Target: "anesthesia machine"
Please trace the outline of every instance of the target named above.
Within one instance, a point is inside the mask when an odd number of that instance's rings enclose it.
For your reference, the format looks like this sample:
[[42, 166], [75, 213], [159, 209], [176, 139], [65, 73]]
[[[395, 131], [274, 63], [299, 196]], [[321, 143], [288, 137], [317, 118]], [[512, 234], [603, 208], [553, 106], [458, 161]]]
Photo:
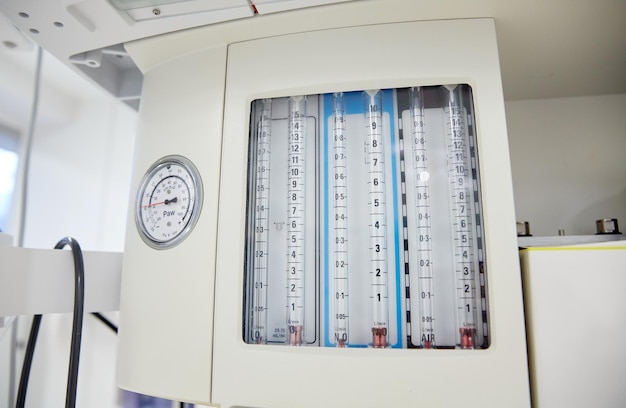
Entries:
[[352, 26], [338, 21], [326, 29], [294, 32], [303, 12], [283, 17], [288, 29], [264, 27], [262, 33], [241, 23], [172, 34], [127, 45], [128, 51], [144, 72], [134, 182], [136, 190], [128, 223], [121, 291], [118, 378], [121, 387], [149, 394], [223, 406], [267, 407], [465, 405], [530, 406], [523, 308], [502, 94], [493, 20], [403, 22]]
[[[210, 406], [237, 407], [530, 407], [531, 397], [522, 286], [495, 22], [490, 18], [424, 21], [413, 2], [351, 1], [311, 8], [315, 1], [240, 1], [220, 8], [221, 21], [192, 28], [202, 2], [71, 0], [63, 7], [81, 24], [99, 30], [88, 14], [90, 4], [121, 17], [121, 30], [146, 30], [123, 47], [143, 75], [130, 204], [122, 266], [117, 381], [122, 389]], [[81, 71], [93, 64], [105, 66], [117, 47], [73, 55]], [[154, 36], [157, 23], [170, 27], [170, 33]], [[172, 25], [177, 17], [189, 19], [186, 27]]]

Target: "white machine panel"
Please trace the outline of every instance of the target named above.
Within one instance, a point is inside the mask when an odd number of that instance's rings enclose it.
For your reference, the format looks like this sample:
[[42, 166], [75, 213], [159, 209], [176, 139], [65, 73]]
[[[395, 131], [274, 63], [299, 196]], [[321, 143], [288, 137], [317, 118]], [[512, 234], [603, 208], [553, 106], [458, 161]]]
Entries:
[[[132, 200], [130, 207], [124, 256], [121, 296], [118, 365], [118, 382], [121, 387], [134, 391], [166, 398], [200, 402], [210, 402], [214, 303], [214, 271], [216, 248], [217, 212], [224, 83], [226, 62], [226, 47], [215, 47], [161, 65], [146, 74], [141, 111], [141, 123], [137, 139]], [[165, 249], [156, 249], [142, 240], [136, 222], [136, 196], [142, 178], [155, 162], [172, 155], [186, 157], [200, 172], [204, 189], [204, 198], [197, 223], [185, 240]], [[177, 206], [184, 200], [182, 196], [166, 197]], [[163, 211], [170, 211], [170, 206], [165, 205]], [[137, 197], [140, 204], [144, 197]]]
[[[129, 219], [121, 291], [118, 383], [125, 389], [177, 400], [228, 407], [461, 406], [528, 407], [530, 402], [524, 321], [503, 100], [493, 20], [468, 20], [393, 23], [266, 36], [235, 24], [138, 42], [127, 47], [133, 58], [143, 62], [145, 76], [133, 187], [140, 192], [130, 210], [148, 218]], [[340, 233], [319, 238], [330, 218], [342, 218], [339, 210], [325, 210], [334, 195], [340, 201], [343, 193], [360, 199], [361, 205], [350, 204], [345, 216], [366, 222], [358, 228], [350, 225], [350, 251], [355, 270], [371, 268], [371, 279], [351, 274], [354, 286], [346, 286], [356, 303], [342, 303], [341, 289], [330, 284], [340, 271], [321, 267], [320, 259], [332, 251], [335, 264], [341, 263]], [[417, 207], [428, 204], [421, 184], [402, 183], [429, 171], [415, 158], [405, 160], [411, 169], [400, 163], [400, 143], [421, 141], [418, 114], [409, 100], [422, 92], [429, 93], [423, 115], [434, 136], [446, 139], [433, 144], [433, 210], [439, 214], [431, 225]], [[274, 254], [283, 251], [285, 259], [262, 265], [250, 252], [262, 253], [267, 220], [249, 208], [270, 206], [278, 224], [306, 226], [289, 230], [291, 242], [306, 242], [306, 254], [273, 245]], [[349, 155], [361, 158], [349, 164], [347, 185], [337, 169], [335, 184], [324, 172], [341, 167], [340, 144], [322, 144], [322, 134], [340, 137], [338, 110], [326, 115], [334, 95], [346, 95], [346, 129], [354, 129], [366, 143], [349, 143]], [[263, 145], [250, 141], [265, 131], [275, 132], [273, 172], [275, 190], [270, 198], [252, 191], [264, 191]], [[418, 268], [429, 259], [409, 253], [429, 249], [416, 242], [430, 242], [430, 228], [438, 233], [432, 259], [449, 267]], [[308, 282], [303, 296], [286, 305], [284, 294], [302, 278]], [[267, 300], [272, 309], [272, 342], [261, 326]], [[305, 182], [297, 178], [305, 167], [287, 167], [282, 159], [310, 163]], [[267, 283], [256, 278], [271, 274], [273, 292], [249, 291]], [[351, 307], [353, 334], [345, 332], [343, 306]], [[472, 144], [471, 149], [445, 153], [446, 147], [462, 140]], [[308, 213], [297, 220], [285, 215], [287, 197], [294, 197], [293, 214]], [[436, 273], [435, 290], [414, 282]], [[313, 136], [306, 144], [300, 144], [300, 129], [311, 126]], [[389, 256], [369, 262], [359, 260], [360, 254], [377, 257], [384, 248]], [[204, 197], [199, 214], [191, 203], [201, 189]], [[198, 218], [193, 229], [179, 229], [190, 217]], [[159, 246], [143, 240], [139, 234], [159, 237]], [[306, 99], [310, 109], [305, 116], [298, 111]], [[288, 237], [273, 231], [272, 244]], [[375, 212], [384, 199], [387, 215]], [[386, 281], [373, 277], [388, 268]], [[433, 303], [413, 298], [428, 297], [438, 293]], [[465, 257], [474, 259], [465, 270], [461, 265]], [[363, 96], [372, 99], [365, 105], [354, 102]], [[372, 234], [384, 223], [385, 236]], [[266, 266], [258, 274], [249, 263]], [[442, 320], [432, 319], [429, 303]], [[323, 158], [337, 157], [332, 168]], [[292, 144], [281, 151], [281, 139]], [[404, 217], [410, 230], [404, 235]], [[465, 216], [466, 203], [473, 209]]]
[[[216, 281], [212, 400], [222, 406], [285, 407], [351, 406], [375, 407], [382, 406], [529, 406], [528, 374], [526, 359], [525, 336], [518, 262], [504, 118], [493, 22], [488, 20], [470, 20], [392, 24], [321, 31], [237, 43], [230, 46], [226, 86]], [[485, 349], [464, 350], [457, 348], [427, 350], [394, 348], [362, 339], [358, 347], [334, 347], [330, 344], [316, 344], [312, 336], [305, 337], [299, 347], [266, 343], [255, 332], [254, 320], [244, 329], [244, 319], [252, 312], [265, 310], [264, 304], [247, 304], [244, 287], [261, 286], [258, 281], [245, 279], [246, 264], [250, 263], [249, 251], [265, 250], [250, 243], [256, 239], [263, 246], [263, 239], [253, 233], [247, 233], [252, 212], [246, 212], [250, 205], [266, 206], [262, 194], [253, 201], [248, 191], [249, 177], [264, 166], [252, 168], [249, 137], [256, 134], [257, 116], [251, 115], [251, 102], [272, 98], [271, 103], [288, 103], [280, 97], [445, 84], [469, 84], [473, 90], [484, 209], [485, 250], [489, 273], [486, 290], [491, 324], [491, 344]], [[279, 343], [298, 336], [298, 329], [285, 326], [284, 333], [274, 327], [268, 335], [278, 332]], [[294, 213], [312, 205], [308, 198], [299, 199]], [[284, 194], [293, 181], [285, 173]], [[275, 121], [290, 121], [286, 108], [283, 120], [278, 112]], [[306, 231], [294, 239], [311, 240]], [[251, 186], [258, 191], [266, 189], [262, 182]], [[300, 317], [286, 317], [296, 326]], [[265, 228], [261, 216], [255, 225]], [[315, 308], [309, 300], [304, 307]], [[289, 129], [297, 128], [294, 120]], [[311, 106], [317, 104], [311, 96]]]
[[626, 352], [623, 341], [626, 336], [626, 247], [623, 242], [606, 242], [586, 245], [526, 248], [521, 255], [526, 315], [528, 324], [528, 341], [531, 376], [532, 402], [534, 408], [550, 408], [569, 407], [573, 408], [594, 407], [605, 408], [626, 406], [626, 392], [622, 383], [626, 375]]

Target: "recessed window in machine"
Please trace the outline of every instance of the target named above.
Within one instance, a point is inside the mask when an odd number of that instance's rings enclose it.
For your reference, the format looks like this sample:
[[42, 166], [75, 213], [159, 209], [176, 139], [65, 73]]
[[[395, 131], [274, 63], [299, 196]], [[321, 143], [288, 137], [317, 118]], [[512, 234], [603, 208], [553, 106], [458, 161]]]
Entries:
[[479, 169], [471, 87], [464, 84], [288, 96], [256, 100], [251, 103], [249, 153], [243, 336], [246, 343], [303, 346], [438, 349], [480, 349], [489, 347], [488, 301]]

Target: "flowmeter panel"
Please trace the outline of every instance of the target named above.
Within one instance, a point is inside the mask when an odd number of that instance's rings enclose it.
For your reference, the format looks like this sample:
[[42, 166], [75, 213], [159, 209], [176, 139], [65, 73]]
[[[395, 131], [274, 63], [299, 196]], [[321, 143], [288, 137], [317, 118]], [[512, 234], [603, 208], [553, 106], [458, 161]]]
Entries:
[[243, 340], [250, 344], [367, 348], [482, 349], [490, 345], [485, 251], [476, 129], [471, 87], [465, 83], [434, 86], [380, 89], [258, 99], [251, 102], [245, 242]]
[[[353, 4], [320, 9], [319, 29], [302, 27], [312, 10], [273, 14], [255, 22], [212, 25], [127, 45], [134, 59], [143, 62], [144, 81], [133, 185], [141, 187], [141, 175], [161, 158], [186, 157], [195, 164], [202, 189], [202, 208], [192, 233], [166, 250], [155, 250], [141, 238], [133, 217], [129, 220], [124, 254], [117, 382], [125, 389], [174, 400], [221, 407], [309, 408], [328, 407], [529, 407], [528, 362], [508, 145], [494, 20], [486, 19], [419, 21], [419, 12], [407, 3], [380, 21], [371, 19], [372, 7]], [[177, 184], [169, 197], [150, 194], [140, 206], [150, 223], [190, 196]], [[145, 192], [161, 185], [158, 176]]]

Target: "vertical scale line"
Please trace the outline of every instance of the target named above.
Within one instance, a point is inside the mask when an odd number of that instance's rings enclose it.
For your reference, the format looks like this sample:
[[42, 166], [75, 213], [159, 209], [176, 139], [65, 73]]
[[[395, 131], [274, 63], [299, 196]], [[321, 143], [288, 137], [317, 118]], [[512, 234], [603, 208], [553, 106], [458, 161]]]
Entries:
[[484, 251], [485, 252], [482, 222], [482, 208], [480, 192], [480, 183], [478, 175], [479, 171], [478, 164], [478, 155], [477, 136], [475, 124], [475, 116], [472, 91], [468, 85], [469, 91], [469, 110], [467, 113], [467, 122], [468, 136], [470, 143], [470, 153], [474, 195], [474, 201], [476, 241], [479, 279], [478, 280], [480, 291], [480, 302], [482, 329], [482, 335], [483, 343], [479, 346], [486, 349], [489, 345], [489, 331], [487, 310], [486, 281]]
[[305, 285], [305, 245], [306, 195], [305, 176], [306, 140], [306, 96], [293, 96], [288, 99], [289, 111], [289, 136], [287, 176], [288, 180], [288, 202], [287, 209], [288, 213], [287, 264], [287, 314], [288, 344], [293, 345], [301, 345], [303, 341], [303, 335], [305, 307], [304, 303]]
[[416, 211], [416, 231], [418, 259], [416, 263], [417, 267], [419, 297], [419, 324], [420, 334], [419, 345], [423, 348], [435, 348], [434, 318], [434, 306], [435, 292], [433, 279], [432, 258], [432, 244], [433, 236], [430, 211], [430, 172], [428, 160], [428, 139], [425, 131], [423, 97], [421, 87], [415, 87], [410, 89], [411, 103], [412, 135], [412, 149], [414, 165], [414, 179]]
[[392, 195], [391, 199], [392, 205], [393, 232], [391, 255], [393, 260], [392, 277], [395, 283], [395, 297], [394, 308], [395, 314], [396, 340], [394, 344], [389, 343], [389, 347], [402, 348], [403, 344], [402, 307], [402, 277], [400, 250], [408, 251], [408, 247], [401, 246], [399, 242], [403, 242], [402, 231], [399, 227], [400, 223], [398, 217], [400, 205], [398, 201], [398, 186], [406, 180], [401, 175], [400, 184], [397, 179], [397, 169], [401, 167], [398, 161], [399, 147], [396, 145], [400, 142], [396, 139], [396, 126], [398, 126], [398, 139], [402, 126], [392, 118], [396, 118], [397, 106], [397, 91], [383, 91], [382, 104], [383, 108], [380, 113], [384, 115], [385, 109], [389, 109], [389, 147], [391, 166], [391, 187]]
[[472, 349], [476, 347], [476, 268], [476, 251], [474, 235], [474, 218], [473, 183], [470, 175], [471, 167], [469, 153], [469, 145], [466, 131], [460, 87], [456, 85], [443, 86], [449, 104], [443, 109], [446, 113], [447, 138], [447, 160], [451, 215], [454, 256], [455, 295], [457, 311], [457, 346], [463, 349]]
[[250, 338], [256, 343], [263, 344], [267, 342], [267, 293], [268, 289], [269, 227], [270, 163], [271, 129], [271, 99], [264, 99], [258, 102], [262, 105], [258, 121], [257, 138], [257, 151], [255, 205], [255, 232], [253, 272], [254, 279], [252, 321]]
[[388, 284], [387, 233], [385, 174], [384, 143], [382, 131], [382, 90], [372, 90], [363, 92], [365, 105], [366, 133], [365, 143], [366, 161], [368, 172], [369, 209], [370, 255], [370, 292], [372, 347], [377, 348], [384, 348], [388, 346], [388, 328], [389, 311]]
[[334, 258], [335, 262], [333, 279], [334, 283], [334, 337], [335, 345], [339, 347], [347, 347], [349, 340], [349, 286], [348, 282], [349, 276], [348, 253], [348, 178], [347, 167], [348, 163], [346, 126], [345, 119], [345, 105], [342, 93], [335, 93], [333, 98], [333, 206]]
[[328, 118], [332, 116], [332, 94], [324, 94], [323, 103], [323, 118], [325, 118], [324, 126], [323, 145], [323, 196], [323, 203], [324, 209], [323, 224], [324, 272], [324, 320], [323, 329], [324, 337], [323, 344], [327, 347], [332, 345], [331, 338], [332, 334], [329, 328], [330, 324], [329, 320], [332, 312], [330, 310], [330, 295], [331, 291], [330, 284], [331, 267], [330, 262], [330, 248], [329, 227], [330, 219], [333, 215], [329, 212], [330, 192], [330, 184], [328, 167], [329, 159], [329, 133]]
[[407, 194], [406, 179], [405, 141], [404, 132], [410, 127], [403, 123], [400, 117], [399, 124], [399, 136], [398, 147], [400, 167], [401, 189], [402, 223], [402, 236], [404, 256], [403, 258], [404, 264], [404, 274], [405, 306], [406, 334], [407, 348], [416, 348], [413, 344], [411, 327], [412, 327], [411, 293], [410, 274], [410, 260], [409, 245], [408, 222]]

